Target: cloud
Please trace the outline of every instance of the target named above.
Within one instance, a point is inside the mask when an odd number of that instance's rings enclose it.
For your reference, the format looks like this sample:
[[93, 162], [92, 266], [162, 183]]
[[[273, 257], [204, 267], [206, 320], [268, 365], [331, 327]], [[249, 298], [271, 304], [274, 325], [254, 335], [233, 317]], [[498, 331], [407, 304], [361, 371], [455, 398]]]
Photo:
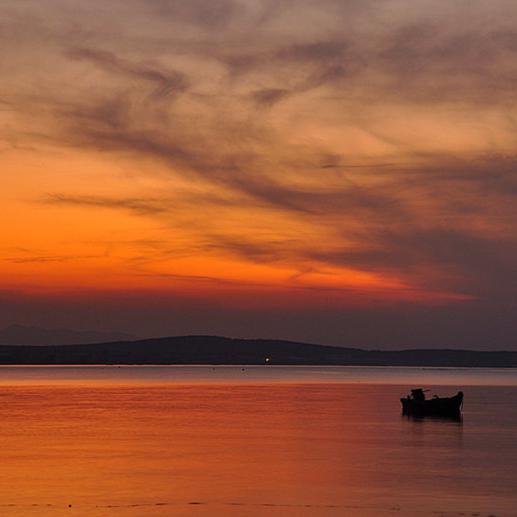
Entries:
[[98, 5], [83, 5], [77, 14], [56, 0], [43, 10], [34, 1], [31, 19], [23, 19], [15, 2], [5, 2], [1, 37], [8, 70], [0, 90], [0, 99], [17, 116], [0, 130], [8, 147], [13, 138], [41, 149], [92, 156], [113, 164], [126, 173], [119, 190], [105, 196], [93, 183], [87, 196], [66, 179], [42, 200], [55, 206], [121, 210], [183, 230], [192, 241], [184, 247], [191, 253], [224, 253], [248, 263], [289, 265], [300, 273], [334, 267], [396, 277], [417, 288], [447, 290], [493, 300], [509, 300], [517, 255], [515, 232], [517, 183], [515, 94], [517, 35], [511, 24], [517, 17], [515, 4], [507, 1], [430, 3], [405, 1], [231, 1], [108, 1], [101, 17]]
[[148, 9], [155, 15], [166, 19], [179, 20], [211, 30], [220, 30], [227, 26], [240, 13], [244, 10], [240, 2], [235, 0], [215, 0], [208, 2], [205, 0], [190, 0], [188, 3], [181, 0], [157, 0], [151, 3], [140, 0], [142, 7]]
[[188, 78], [183, 74], [177, 71], [171, 70], [163, 70], [159, 68], [140, 63], [134, 63], [129, 60], [123, 59], [108, 51], [90, 48], [74, 48], [67, 51], [67, 55], [72, 59], [89, 61], [98, 67], [115, 74], [121, 74], [134, 79], [147, 81], [157, 86], [152, 93], [154, 97], [159, 98], [184, 92], [189, 88], [190, 84]]
[[11, 257], [3, 258], [4, 261], [15, 264], [27, 264], [40, 263], [38, 264], [67, 262], [94, 258], [98, 258], [97, 256], [89, 255], [82, 255], [74, 256], [76, 255], [62, 256], [39, 256], [33, 254], [29, 256]]
[[271, 106], [275, 104], [288, 97], [292, 92], [286, 89], [276, 88], [270, 89], [263, 89], [252, 92], [251, 96], [253, 100], [259, 107], [266, 106]]
[[137, 215], [145, 216], [162, 214], [169, 211], [168, 203], [164, 200], [154, 199], [146, 199], [130, 198], [122, 199], [93, 196], [73, 196], [62, 194], [50, 194], [42, 200], [43, 203], [55, 205], [102, 208], [127, 210]]

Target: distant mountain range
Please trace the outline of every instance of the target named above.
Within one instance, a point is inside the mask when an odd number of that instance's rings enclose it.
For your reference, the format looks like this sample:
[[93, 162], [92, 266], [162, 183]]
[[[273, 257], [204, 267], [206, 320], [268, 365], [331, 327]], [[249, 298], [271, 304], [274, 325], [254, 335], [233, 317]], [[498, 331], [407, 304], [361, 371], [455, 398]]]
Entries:
[[503, 351], [484, 351], [424, 349], [393, 351], [380, 351], [317, 345], [287, 341], [254, 339], [234, 339], [212, 336], [182, 336], [130, 341], [125, 341], [90, 344], [39, 346], [0, 346], [0, 364], [187, 364], [298, 365], [343, 365], [473, 367], [517, 367], [517, 352]]
[[61, 328], [55, 329], [48, 329], [34, 326], [12, 325], [0, 330], [0, 345], [65, 345], [81, 343], [83, 344], [98, 343], [113, 341], [125, 341], [135, 339], [135, 336], [122, 333], [111, 332], [79, 331]]

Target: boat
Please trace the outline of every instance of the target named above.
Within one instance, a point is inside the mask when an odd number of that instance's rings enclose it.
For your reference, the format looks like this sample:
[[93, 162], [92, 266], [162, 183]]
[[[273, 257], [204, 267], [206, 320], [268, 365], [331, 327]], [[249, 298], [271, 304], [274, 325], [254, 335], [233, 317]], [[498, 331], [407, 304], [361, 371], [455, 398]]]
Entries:
[[462, 391], [451, 397], [439, 397], [435, 395], [434, 398], [426, 399], [425, 390], [421, 388], [411, 389], [411, 394], [404, 398], [400, 399], [402, 406], [402, 412], [404, 415], [420, 417], [427, 416], [456, 417], [460, 417], [464, 396]]

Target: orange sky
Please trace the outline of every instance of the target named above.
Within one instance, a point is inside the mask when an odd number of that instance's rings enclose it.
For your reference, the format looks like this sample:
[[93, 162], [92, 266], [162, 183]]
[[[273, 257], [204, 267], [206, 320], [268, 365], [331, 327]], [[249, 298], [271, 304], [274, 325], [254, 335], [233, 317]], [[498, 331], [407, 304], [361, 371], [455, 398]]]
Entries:
[[515, 97], [517, 5], [506, 0], [438, 3], [389, 0], [380, 4], [362, 1], [270, 2], [266, 0], [120, 1], [70, 3], [63, 0], [17, 2], [8, 0], [1, 5], [0, 148], [3, 220], [0, 247], [0, 290], [11, 297], [73, 297], [79, 292], [102, 299], [108, 292], [141, 300], [158, 296], [253, 308], [282, 307], [320, 310], [417, 304], [426, 307], [465, 307], [473, 303], [507, 304], [515, 293], [516, 238]]

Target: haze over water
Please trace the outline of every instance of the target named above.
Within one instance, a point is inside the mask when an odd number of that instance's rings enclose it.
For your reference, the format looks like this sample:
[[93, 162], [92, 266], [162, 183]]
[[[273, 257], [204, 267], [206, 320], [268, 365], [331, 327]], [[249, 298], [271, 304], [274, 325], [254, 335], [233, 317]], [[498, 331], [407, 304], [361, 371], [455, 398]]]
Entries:
[[[0, 443], [3, 467], [0, 472], [0, 513], [7, 516], [48, 515], [115, 516], [168, 515], [267, 515], [445, 515], [517, 515], [517, 443], [517, 371], [392, 368], [186, 367], [96, 367], [84, 368], [0, 368]], [[460, 384], [466, 396], [463, 421], [432, 420], [418, 421], [401, 418], [398, 398], [416, 385], [416, 379], [439, 394], [456, 393]]]

